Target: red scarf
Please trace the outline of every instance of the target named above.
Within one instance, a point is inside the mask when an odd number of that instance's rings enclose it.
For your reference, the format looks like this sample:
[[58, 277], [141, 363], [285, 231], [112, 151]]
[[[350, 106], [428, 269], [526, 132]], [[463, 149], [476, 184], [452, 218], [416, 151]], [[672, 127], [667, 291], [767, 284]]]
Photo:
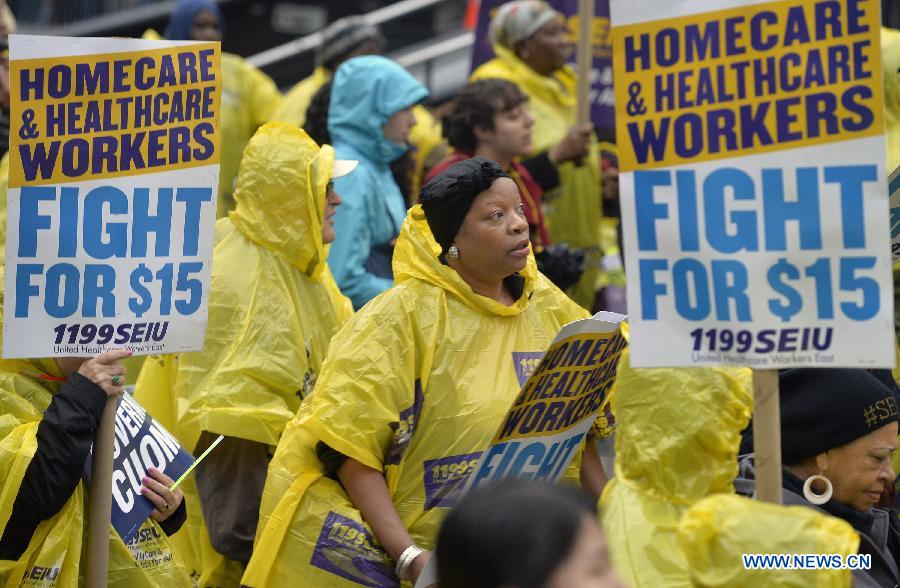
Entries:
[[[505, 170], [518, 186], [524, 207], [525, 216], [531, 229], [532, 243], [535, 254], [551, 243], [544, 219], [541, 205], [543, 190], [527, 170], [518, 160], [514, 160], [510, 169]], [[454, 152], [430, 170], [425, 179], [425, 183], [454, 164], [474, 156], [475, 155], [463, 152]]]

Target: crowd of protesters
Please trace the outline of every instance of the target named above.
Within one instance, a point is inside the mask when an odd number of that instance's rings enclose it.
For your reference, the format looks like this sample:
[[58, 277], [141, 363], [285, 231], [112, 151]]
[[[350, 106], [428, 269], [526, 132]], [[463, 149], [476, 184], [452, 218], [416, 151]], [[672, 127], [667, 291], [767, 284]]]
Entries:
[[[423, 478], [423, 463], [469, 463], [487, 446], [521, 387], [510, 352], [545, 350], [562, 326], [604, 308], [602, 258], [618, 255], [616, 170], [601, 166], [600, 145], [590, 125], [575, 125], [576, 83], [564, 19], [544, 1], [514, 0], [499, 8], [489, 29], [496, 58], [478, 67], [438, 121], [425, 107], [429, 90], [397, 63], [381, 55], [386, 43], [378, 28], [358, 18], [343, 19], [326, 29], [315, 72], [282, 95], [269, 77], [240, 57], [222, 53], [221, 166], [205, 350], [128, 363], [129, 351], [111, 351], [92, 358], [0, 360], [0, 583], [16, 585], [10, 574], [43, 554], [58, 554], [53, 586], [75, 586], [81, 583], [86, 492], [81, 476], [107, 397], [123, 394], [129, 365], [136, 399], [192, 453], [199, 454], [221, 435], [225, 438], [178, 491], [166, 475], [151, 469], [141, 490], [156, 508], [144, 526], [154, 537], [154, 557], [145, 561], [111, 532], [109, 582], [129, 586], [411, 586], [433, 559], [441, 587], [591, 588], [752, 585], [738, 557], [745, 552], [870, 554], [874, 565], [853, 572], [854, 586], [900, 586], [900, 524], [894, 504], [898, 388], [887, 371], [796, 369], [781, 372], [783, 488], [785, 508], [755, 502], [751, 376], [746, 367], [635, 369], [623, 353], [610, 406], [598, 418], [559, 484], [507, 481], [459, 497], [444, 489], [438, 500]], [[162, 35], [147, 31], [146, 38], [217, 41], [224, 35], [222, 14], [213, 0], [179, 0]], [[885, 31], [887, 98], [889, 168], [897, 165], [899, 35]], [[775, 586], [845, 586], [847, 570], [781, 571], [770, 576]], [[0, 139], [8, 144], [9, 85], [5, 62], [0, 71]], [[354, 549], [323, 551], [335, 527]], [[599, 457], [615, 438], [614, 462]], [[4, 183], [9, 160], [0, 161]]]

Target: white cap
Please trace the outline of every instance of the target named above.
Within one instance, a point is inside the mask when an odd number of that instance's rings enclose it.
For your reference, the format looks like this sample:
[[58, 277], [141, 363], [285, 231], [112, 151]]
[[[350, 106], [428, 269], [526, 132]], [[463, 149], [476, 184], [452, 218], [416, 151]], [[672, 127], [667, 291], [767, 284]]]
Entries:
[[340, 160], [336, 159], [333, 163], [333, 169], [331, 178], [332, 180], [346, 175], [353, 171], [357, 166], [359, 162], [356, 160]]

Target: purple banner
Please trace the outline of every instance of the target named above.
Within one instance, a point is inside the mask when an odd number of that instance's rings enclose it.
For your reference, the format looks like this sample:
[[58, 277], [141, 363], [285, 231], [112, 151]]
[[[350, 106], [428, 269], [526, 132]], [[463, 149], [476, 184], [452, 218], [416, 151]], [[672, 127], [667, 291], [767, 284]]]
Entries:
[[481, 452], [452, 456], [424, 462], [425, 511], [436, 507], [452, 507], [461, 495], [468, 477], [476, 468]]
[[[610, 35], [609, 0], [596, 0], [593, 30], [593, 52], [594, 56], [592, 72], [591, 103], [591, 117], [600, 140], [615, 140], [615, 117], [612, 66], [612, 45]], [[472, 61], [472, 70], [495, 56], [487, 35], [491, 18], [497, 8], [509, 0], [481, 0]], [[564, 15], [571, 42], [577, 43], [579, 31], [578, 0], [549, 0], [550, 4]], [[575, 50], [569, 60], [575, 68]]]
[[399, 587], [400, 583], [395, 574], [386, 553], [377, 544], [368, 529], [359, 522], [331, 511], [327, 516], [310, 561], [312, 565], [332, 573], [363, 586], [373, 588], [384, 588]]

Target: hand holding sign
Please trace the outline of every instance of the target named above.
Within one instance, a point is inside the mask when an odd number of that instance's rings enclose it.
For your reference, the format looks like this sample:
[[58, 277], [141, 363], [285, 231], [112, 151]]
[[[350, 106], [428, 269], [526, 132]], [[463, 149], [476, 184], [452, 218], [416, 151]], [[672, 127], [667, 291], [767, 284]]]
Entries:
[[106, 394], [111, 397], [120, 395], [124, 390], [124, 377], [127, 369], [118, 361], [132, 355], [132, 351], [125, 349], [104, 352], [83, 363], [78, 370], [78, 373], [90, 380], [103, 389]]
[[141, 489], [141, 494], [153, 503], [156, 508], [150, 515], [154, 520], [161, 523], [171, 516], [179, 507], [184, 498], [183, 493], [180, 489], [170, 490], [175, 481], [157, 468], [152, 467], [147, 470], [148, 475], [142, 478], [143, 485]]

